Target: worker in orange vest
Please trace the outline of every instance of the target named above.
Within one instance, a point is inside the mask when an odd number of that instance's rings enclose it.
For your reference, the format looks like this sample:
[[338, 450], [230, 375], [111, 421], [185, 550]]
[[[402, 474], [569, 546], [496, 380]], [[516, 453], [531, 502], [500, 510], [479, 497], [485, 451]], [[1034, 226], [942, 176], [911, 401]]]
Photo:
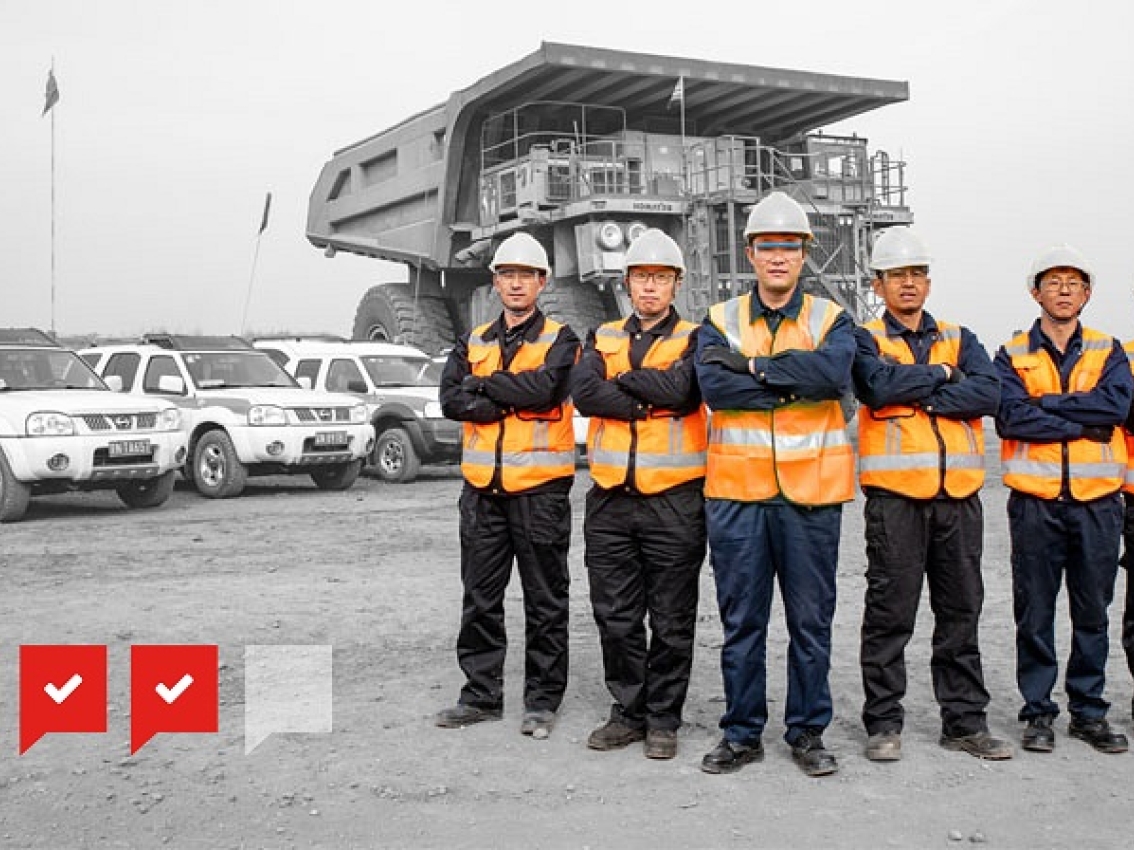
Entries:
[[502, 718], [504, 665], [506, 646], [504, 599], [514, 560], [523, 586], [526, 635], [523, 734], [538, 738], [549, 737], [568, 681], [568, 555], [571, 525], [569, 494], [574, 478], [575, 448], [569, 392], [570, 371], [579, 353], [579, 341], [572, 329], [545, 316], [536, 305], [551, 270], [545, 248], [529, 234], [517, 232], [500, 243], [491, 264], [494, 290], [504, 304], [500, 317], [461, 338], [448, 357], [441, 380], [440, 399], [445, 416], [463, 423], [462, 473], [466, 481], [459, 502], [463, 604], [457, 647], [458, 662], [467, 679], [457, 704], [438, 713], [435, 724], [448, 729]]
[[905, 649], [913, 633], [923, 585], [926, 581], [935, 622], [930, 667], [942, 725], [940, 745], [986, 759], [1011, 759], [1012, 746], [988, 732], [986, 709], [990, 698], [984, 681], [977, 633], [984, 595], [981, 565], [983, 542], [983, 509], [979, 493], [985, 478], [983, 417], [996, 415], [1000, 382], [984, 347], [969, 329], [937, 320], [923, 308], [931, 289], [929, 249], [910, 227], [892, 227], [879, 234], [872, 251], [873, 291], [885, 303], [885, 314], [856, 330], [857, 350], [853, 371], [856, 392], [863, 405], [858, 412], [859, 481], [867, 500], [864, 508], [867, 567], [860, 659], [865, 697], [862, 718], [868, 734], [866, 758], [876, 761], [900, 760], [906, 686]]
[[708, 421], [692, 367], [698, 325], [681, 318], [672, 306], [686, 268], [679, 245], [662, 230], [650, 228], [634, 239], [625, 255], [625, 279], [633, 309], [631, 316], [604, 324], [589, 336], [572, 377], [572, 396], [579, 411], [590, 418], [587, 445], [593, 487], [587, 494], [584, 528], [585, 556], [593, 613], [600, 636], [606, 685], [613, 699], [609, 720], [590, 734], [586, 743], [592, 750], [609, 751], [645, 739], [644, 752], [648, 758], [673, 759], [692, 665], [700, 570], [706, 551], [703, 489]]
[[1127, 458], [1121, 426], [1129, 414], [1134, 384], [1128, 359], [1117, 339], [1081, 325], [1080, 313], [1088, 302], [1095, 282], [1088, 261], [1076, 249], [1062, 244], [1042, 252], [1026, 277], [1030, 294], [1040, 307], [1040, 316], [1028, 331], [1018, 334], [998, 350], [994, 363], [1002, 383], [1001, 402], [996, 419], [1005, 484], [1011, 489], [1008, 501], [1017, 655], [1017, 682], [1024, 701], [1018, 717], [1027, 724], [1021, 737], [1024, 750], [1049, 753], [1056, 746], [1053, 722], [1060, 709], [1050, 696], [1060, 671], [1055, 644], [1055, 606], [1062, 582], [1066, 579], [1072, 636], [1065, 681], [1070, 721], [1067, 731], [1105, 754], [1127, 751], [1127, 737], [1113, 730], [1106, 719], [1105, 672], [1109, 646], [1108, 609], [1113, 598], [1123, 521], [1122, 488]]
[[772, 192], [752, 208], [745, 228], [746, 252], [757, 279], [752, 292], [712, 306], [699, 335], [695, 367], [704, 399], [712, 411], [705, 487], [707, 530], [724, 636], [721, 658], [726, 704], [720, 743], [701, 760], [705, 773], [729, 773], [763, 758], [762, 734], [767, 720], [766, 647], [774, 580], [779, 581], [789, 635], [785, 738], [798, 765], [809, 777], [833, 774], [839, 765], [821, 737], [832, 717], [829, 671], [842, 505], [854, 497], [854, 459], [839, 398], [848, 387], [855, 348], [852, 320], [835, 302], [804, 293], [799, 283], [807, 249], [813, 237], [807, 216], [799, 204], [782, 192]]

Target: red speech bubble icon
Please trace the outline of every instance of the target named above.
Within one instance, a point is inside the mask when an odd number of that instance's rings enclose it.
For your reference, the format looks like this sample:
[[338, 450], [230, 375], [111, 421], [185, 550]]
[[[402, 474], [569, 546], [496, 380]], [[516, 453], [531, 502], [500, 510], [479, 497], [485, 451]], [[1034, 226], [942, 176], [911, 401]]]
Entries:
[[218, 647], [214, 645], [133, 645], [131, 649], [131, 754], [135, 753], [159, 732], [187, 733], [216, 733], [218, 729]]
[[19, 675], [20, 685], [20, 755], [24, 753], [46, 734], [60, 732], [103, 733], [107, 732], [107, 647], [103, 645], [22, 645], [20, 649]]

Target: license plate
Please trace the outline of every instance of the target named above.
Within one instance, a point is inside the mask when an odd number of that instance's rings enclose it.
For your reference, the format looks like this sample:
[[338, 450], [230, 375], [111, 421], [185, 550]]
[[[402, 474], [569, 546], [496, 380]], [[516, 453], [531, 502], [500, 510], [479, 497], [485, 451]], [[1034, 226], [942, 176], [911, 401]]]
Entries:
[[337, 431], [335, 432], [317, 432], [315, 436], [315, 446], [346, 446], [349, 442], [349, 437], [347, 433]]
[[116, 457], [134, 456], [151, 455], [152, 445], [149, 441], [143, 440], [131, 440], [129, 441], [111, 441], [109, 444], [109, 456]]

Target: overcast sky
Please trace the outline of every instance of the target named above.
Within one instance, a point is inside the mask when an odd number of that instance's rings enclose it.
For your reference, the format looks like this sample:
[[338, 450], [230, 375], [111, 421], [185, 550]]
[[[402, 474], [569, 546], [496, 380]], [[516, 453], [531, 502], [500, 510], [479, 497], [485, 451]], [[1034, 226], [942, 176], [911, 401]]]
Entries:
[[371, 283], [404, 278], [403, 267], [349, 256], [327, 259], [304, 239], [307, 195], [331, 152], [395, 124], [550, 41], [909, 82], [910, 100], [825, 129], [868, 136], [872, 146], [905, 158], [916, 225], [936, 256], [930, 310], [973, 328], [991, 350], [1037, 313], [1024, 288], [1024, 274], [1034, 256], [1051, 243], [1067, 241], [1081, 248], [1096, 265], [1097, 288], [1085, 321], [1125, 339], [1134, 336], [1134, 274], [1131, 245], [1134, 133], [1134, 4], [1115, 0], [932, 3], [815, 1], [793, 4], [723, 0], [674, 11], [675, 4], [594, 2], [520, 3], [239, 0], [41, 0], [35, 3], [0, 2], [0, 324], [49, 326], [51, 317], [51, 117], [41, 117], [47, 72], [53, 61], [62, 99], [55, 108], [56, 230], [56, 329], [61, 333], [135, 334], [159, 327], [187, 332], [239, 332], [265, 192], [274, 193], [270, 224], [261, 241], [247, 321], [256, 331], [327, 331], [348, 334], [357, 300]]

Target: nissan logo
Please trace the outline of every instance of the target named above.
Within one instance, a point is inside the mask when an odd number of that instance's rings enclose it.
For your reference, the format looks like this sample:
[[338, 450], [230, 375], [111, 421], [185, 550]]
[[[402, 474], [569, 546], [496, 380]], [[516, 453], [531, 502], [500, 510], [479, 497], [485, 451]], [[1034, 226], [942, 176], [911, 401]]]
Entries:
[[332, 410], [328, 408], [323, 409], [316, 409], [316, 413], [318, 417], [321, 421], [332, 421]]
[[128, 415], [121, 415], [114, 418], [115, 425], [118, 430], [129, 430], [132, 425], [132, 418]]

